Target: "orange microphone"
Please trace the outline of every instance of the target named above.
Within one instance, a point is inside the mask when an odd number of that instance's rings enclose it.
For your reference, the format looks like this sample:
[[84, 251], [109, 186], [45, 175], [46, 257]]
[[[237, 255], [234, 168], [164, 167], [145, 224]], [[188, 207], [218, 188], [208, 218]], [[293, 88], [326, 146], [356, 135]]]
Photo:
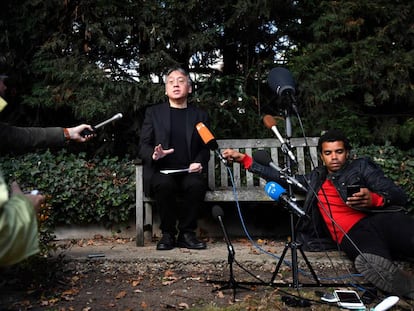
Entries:
[[282, 150], [283, 151], [288, 154], [291, 160], [295, 162], [296, 161], [295, 156], [282, 136], [276, 126], [276, 121], [274, 117], [270, 115], [265, 115], [263, 118], [263, 122], [266, 127], [272, 130], [277, 137], [281, 144]]
[[227, 165], [227, 161], [221, 154], [218, 149], [219, 149], [218, 144], [214, 136], [211, 132], [203, 122], [199, 122], [195, 126], [200, 136], [204, 143], [210, 150], [215, 151], [217, 155], [224, 164]]

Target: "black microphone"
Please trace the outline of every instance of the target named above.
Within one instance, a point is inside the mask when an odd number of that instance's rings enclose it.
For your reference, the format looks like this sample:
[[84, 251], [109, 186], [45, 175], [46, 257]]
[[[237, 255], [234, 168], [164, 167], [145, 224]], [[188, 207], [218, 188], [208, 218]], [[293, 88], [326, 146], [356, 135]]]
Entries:
[[269, 166], [279, 172], [283, 178], [286, 178], [289, 183], [292, 184], [305, 191], [307, 191], [307, 188], [303, 185], [296, 179], [285, 172], [277, 165], [272, 160], [270, 155], [267, 151], [263, 150], [257, 150], [253, 155], [253, 159], [258, 163], [264, 166]]
[[286, 193], [286, 190], [281, 186], [277, 183], [273, 181], [269, 181], [265, 186], [265, 191], [268, 195], [271, 198], [276, 201], [282, 200], [285, 204], [289, 206], [292, 211], [298, 216], [301, 217], [306, 215], [306, 213], [293, 202]]
[[280, 96], [285, 94], [286, 93], [294, 94], [295, 92], [295, 83], [292, 75], [288, 69], [281, 67], [277, 67], [272, 69], [269, 73], [268, 78], [268, 83], [270, 87], [276, 94]]
[[227, 160], [223, 157], [219, 151], [218, 143], [213, 135], [207, 127], [203, 122], [199, 122], [195, 126], [198, 132], [198, 133], [203, 141], [210, 150], [215, 151], [220, 160], [226, 165], [228, 164]]
[[288, 155], [292, 161], [296, 162], [295, 156], [286, 142], [280, 133], [276, 126], [276, 122], [275, 118], [270, 115], [265, 115], [263, 118], [263, 122], [265, 126], [273, 131], [279, 140], [281, 144], [281, 147], [283, 152], [288, 154]]
[[224, 213], [221, 207], [217, 205], [214, 205], [212, 208], [212, 213], [213, 217], [218, 219], [219, 222], [228, 248], [229, 253], [229, 257], [230, 255], [234, 257], [235, 253], [234, 249], [230, 240], [226, 229], [224, 225], [223, 219]]

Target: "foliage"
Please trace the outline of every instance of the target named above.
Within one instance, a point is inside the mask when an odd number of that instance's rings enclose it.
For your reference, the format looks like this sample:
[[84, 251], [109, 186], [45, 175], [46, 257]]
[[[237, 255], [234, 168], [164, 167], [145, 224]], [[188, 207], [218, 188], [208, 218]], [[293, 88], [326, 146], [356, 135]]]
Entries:
[[135, 183], [134, 166], [131, 160], [111, 157], [87, 159], [85, 153], [71, 154], [63, 150], [53, 155], [49, 150], [41, 153], [33, 153], [17, 156], [5, 156], [1, 159], [3, 175], [10, 181], [15, 180], [26, 190], [36, 189], [48, 196], [47, 204], [53, 209], [48, 214], [46, 227], [53, 227], [59, 224], [101, 224], [108, 228], [116, 229], [121, 226], [127, 224], [135, 207]]
[[[135, 155], [145, 106], [165, 100], [162, 78], [168, 66], [179, 65], [191, 70], [194, 81], [193, 101], [210, 112], [214, 131], [221, 138], [269, 136], [260, 119], [264, 113], [283, 114], [283, 107], [267, 85], [267, 75], [274, 66], [288, 67], [298, 83], [296, 96], [306, 136], [317, 136], [329, 127], [343, 127], [361, 144], [390, 142], [404, 148], [414, 141], [412, 82], [414, 64], [413, 8], [411, 1], [403, 0], [396, 3], [383, 0], [345, 1], [248, 1], [244, 0], [220, 1], [191, 0], [184, 2], [174, 0], [162, 1], [109, 1], [5, 0], [0, 15], [0, 30], [4, 34], [0, 39], [0, 61], [6, 63], [5, 70], [10, 74], [8, 98], [14, 113], [6, 118], [27, 125], [72, 125], [82, 121], [95, 124], [118, 112], [125, 114], [122, 122], [106, 126], [87, 152], [92, 154]], [[302, 136], [297, 125], [294, 136]]]
[[382, 144], [388, 141], [396, 142], [413, 141], [412, 131], [404, 131], [408, 117], [414, 114], [414, 101], [412, 95], [412, 83], [414, 59], [413, 49], [414, 39], [412, 16], [414, 7], [410, 1], [400, 1], [396, 3], [366, 0], [367, 1], [321, 1], [317, 4], [313, 1], [299, 1], [299, 7], [303, 14], [303, 27], [299, 28], [305, 32], [292, 35], [298, 43], [298, 48], [291, 59], [297, 79], [301, 82], [299, 86], [301, 102], [308, 121], [313, 125], [312, 131], [326, 129], [330, 119], [334, 120], [350, 129], [359, 130], [358, 141], [362, 143]]
[[414, 212], [414, 184], [412, 176], [414, 176], [414, 148], [406, 152], [402, 151], [391, 145], [378, 146], [370, 145], [372, 146], [356, 147], [353, 152], [357, 156], [367, 156], [373, 159], [383, 170], [386, 176], [390, 178], [405, 190], [409, 198], [407, 209], [412, 213]]

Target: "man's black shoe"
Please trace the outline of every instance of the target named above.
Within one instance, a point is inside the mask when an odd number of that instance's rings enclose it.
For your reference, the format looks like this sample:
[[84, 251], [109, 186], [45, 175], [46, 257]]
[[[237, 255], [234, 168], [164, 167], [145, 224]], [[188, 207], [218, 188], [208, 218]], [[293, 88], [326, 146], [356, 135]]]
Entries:
[[178, 248], [179, 247], [191, 249], [205, 249], [206, 247], [206, 243], [197, 239], [195, 235], [195, 233], [191, 232], [185, 232], [187, 233], [179, 234], [177, 241]]
[[175, 239], [173, 235], [168, 233], [164, 233], [162, 237], [158, 243], [156, 249], [159, 250], [170, 250], [174, 248], [175, 246]]

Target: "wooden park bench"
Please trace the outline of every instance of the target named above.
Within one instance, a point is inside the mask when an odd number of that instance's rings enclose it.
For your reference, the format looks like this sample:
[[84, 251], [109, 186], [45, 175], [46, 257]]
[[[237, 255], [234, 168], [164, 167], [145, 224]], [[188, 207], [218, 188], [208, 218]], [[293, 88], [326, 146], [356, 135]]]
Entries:
[[[273, 200], [264, 192], [265, 180], [262, 179], [245, 170], [239, 163], [234, 163], [229, 167], [223, 164], [212, 150], [208, 168], [208, 179], [209, 191], [206, 192], [205, 201], [214, 203], [225, 202], [235, 202], [234, 192], [232, 182], [234, 184], [239, 202], [268, 202]], [[146, 196], [143, 191], [143, 168], [141, 163], [136, 163], [136, 246], [144, 246], [144, 230], [148, 230], [152, 231], [153, 215], [152, 205], [154, 204], [154, 200]], [[242, 152], [251, 155], [258, 149], [267, 150], [270, 154], [274, 163], [283, 168], [285, 165], [285, 155], [282, 150], [280, 142], [275, 138], [268, 138], [264, 139], [229, 139], [217, 140], [219, 146], [221, 150], [231, 148]], [[309, 172], [312, 168], [312, 163], [317, 164], [318, 160], [317, 147], [318, 137], [307, 137], [305, 142], [305, 138], [291, 138], [290, 142], [297, 161], [297, 173], [301, 173]]]

